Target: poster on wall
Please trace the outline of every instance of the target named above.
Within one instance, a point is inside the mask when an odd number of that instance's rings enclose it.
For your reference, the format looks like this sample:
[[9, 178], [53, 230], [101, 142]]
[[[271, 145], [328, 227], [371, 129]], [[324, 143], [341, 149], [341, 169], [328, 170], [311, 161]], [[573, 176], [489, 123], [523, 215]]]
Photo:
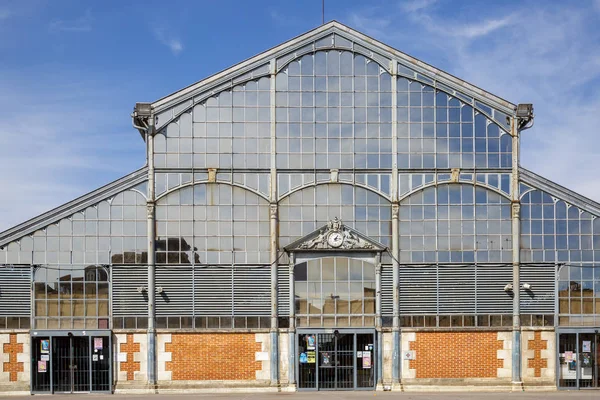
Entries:
[[306, 363], [308, 362], [307, 358], [307, 354], [305, 353], [301, 353], [299, 357], [299, 362], [302, 363]]
[[103, 348], [103, 338], [94, 338], [94, 350], [99, 350], [100, 352]]
[[329, 366], [331, 362], [330, 360], [330, 356], [328, 352], [323, 352], [322, 355], [322, 361], [321, 365], [325, 366]]
[[40, 356], [40, 360], [45, 361], [49, 361], [49, 354], [43, 354]]
[[371, 352], [369, 351], [365, 351], [363, 352], [362, 361], [363, 369], [370, 369], [371, 367]]
[[45, 373], [47, 370], [47, 362], [45, 361], [38, 361], [38, 373]]
[[582, 352], [591, 352], [591, 341], [583, 341], [582, 346]]
[[571, 362], [573, 359], [573, 352], [571, 351], [566, 351], [564, 354], [564, 358], [567, 363]]
[[40, 341], [40, 350], [42, 354], [48, 354], [49, 352], [49, 341], [48, 339], [44, 339]]
[[309, 351], [305, 354], [307, 354], [307, 363], [312, 364], [314, 364], [316, 361], [316, 355], [315, 351]]
[[315, 335], [307, 335], [306, 338], [307, 349], [310, 350], [315, 350], [315, 344], [316, 342]]

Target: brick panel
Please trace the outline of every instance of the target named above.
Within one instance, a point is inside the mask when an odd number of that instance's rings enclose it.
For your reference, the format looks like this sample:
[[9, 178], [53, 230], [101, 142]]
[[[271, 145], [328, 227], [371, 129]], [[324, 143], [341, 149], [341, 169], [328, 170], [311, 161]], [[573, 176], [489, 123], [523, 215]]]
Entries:
[[120, 363], [120, 371], [127, 371], [127, 380], [134, 380], [134, 373], [140, 371], [140, 367], [141, 363], [134, 360], [135, 353], [140, 352], [140, 344], [134, 342], [134, 334], [127, 334], [126, 343], [120, 343], [120, 352], [127, 354], [127, 361]]
[[24, 372], [24, 362], [17, 362], [18, 354], [23, 353], [23, 344], [17, 342], [17, 334], [10, 334], [9, 343], [4, 343], [3, 348], [3, 353], [8, 354], [9, 361], [3, 363], [3, 372], [9, 372], [9, 382], [16, 382], [18, 379], [18, 372]]
[[171, 353], [171, 361], [166, 362], [166, 371], [172, 371], [172, 380], [256, 380], [256, 372], [261, 370], [263, 364], [256, 360], [256, 352], [261, 352], [261, 343], [256, 342], [254, 334], [224, 333], [226, 334], [171, 334], [171, 343], [165, 343], [165, 351]]
[[498, 358], [498, 350], [503, 349], [503, 341], [498, 339], [498, 332], [416, 332], [415, 342], [410, 342], [410, 350], [415, 350], [415, 359], [410, 361], [410, 368], [416, 370], [416, 378], [496, 378], [498, 374], [498, 368], [503, 368], [504, 361]]
[[548, 367], [548, 361], [546, 358], [542, 358], [542, 350], [547, 350], [547, 340], [542, 340], [540, 331], [536, 331], [534, 334], [534, 339], [528, 341], [528, 350], [533, 350], [534, 357], [528, 359], [528, 368], [534, 369], [534, 377], [542, 377], [542, 369]]

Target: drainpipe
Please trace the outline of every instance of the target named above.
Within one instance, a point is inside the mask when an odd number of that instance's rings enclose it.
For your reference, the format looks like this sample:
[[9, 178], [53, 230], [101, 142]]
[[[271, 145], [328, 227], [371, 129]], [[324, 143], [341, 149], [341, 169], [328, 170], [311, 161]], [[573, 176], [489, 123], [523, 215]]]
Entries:
[[288, 332], [289, 338], [288, 361], [288, 372], [289, 370], [288, 378], [290, 390], [295, 390], [296, 386], [296, 375], [295, 371], [296, 363], [295, 357], [296, 353], [296, 332], [295, 309], [295, 277], [294, 273], [295, 259], [295, 255], [293, 252], [289, 254], [289, 328]]
[[154, 118], [150, 103], [136, 103], [132, 117], [132, 123], [135, 128], [139, 130], [141, 134], [145, 136], [147, 149], [148, 182], [147, 189], [147, 200], [146, 204], [147, 212], [147, 278], [148, 282], [147, 289], [148, 302], [147, 357], [147, 373], [148, 385], [152, 388], [156, 388], [157, 381], [156, 376], [156, 341], [155, 318], [155, 199], [154, 176], [154, 137], [155, 131]]
[[277, 297], [278, 291], [277, 273], [278, 267], [278, 215], [277, 192], [276, 148], [276, 110], [275, 106], [276, 102], [276, 60], [272, 59], [269, 66], [270, 70], [270, 132], [271, 152], [270, 159], [271, 163], [270, 174], [270, 249], [271, 283], [271, 316], [270, 339], [270, 380], [271, 386], [279, 386], [279, 374], [278, 311]]
[[518, 104], [516, 112], [516, 116], [511, 119], [512, 151], [512, 166], [511, 197], [512, 237], [513, 291], [513, 343], [512, 366], [512, 383], [514, 389], [522, 390], [522, 380], [521, 333], [520, 310], [520, 249], [521, 245], [520, 214], [519, 177], [520, 153], [520, 132], [532, 127], [534, 118], [532, 104]]

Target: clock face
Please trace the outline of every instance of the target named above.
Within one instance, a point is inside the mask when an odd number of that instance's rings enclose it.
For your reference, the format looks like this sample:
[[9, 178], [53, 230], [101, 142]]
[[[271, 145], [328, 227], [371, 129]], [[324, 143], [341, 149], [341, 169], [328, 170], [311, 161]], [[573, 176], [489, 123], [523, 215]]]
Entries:
[[328, 241], [329, 245], [336, 248], [342, 245], [343, 239], [343, 235], [339, 232], [332, 232], [328, 237]]

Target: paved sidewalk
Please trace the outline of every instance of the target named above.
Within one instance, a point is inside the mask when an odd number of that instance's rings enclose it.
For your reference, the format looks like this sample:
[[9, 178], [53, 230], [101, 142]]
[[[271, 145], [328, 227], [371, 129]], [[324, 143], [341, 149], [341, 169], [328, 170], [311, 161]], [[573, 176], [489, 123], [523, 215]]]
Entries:
[[[66, 395], [55, 395], [43, 398], [55, 400], [71, 400], [75, 398], [94, 400], [142, 400], [146, 399], [155, 400], [192, 400], [196, 399], [203, 400], [260, 400], [264, 399], [271, 400], [316, 400], [320, 398], [325, 400], [368, 399], [376, 400], [380, 399], [417, 400], [478, 400], [482, 399], [489, 400], [554, 400], [565, 399], [588, 400], [600, 398], [600, 391], [596, 390], [580, 391], [534, 392], [472, 392], [452, 393], [448, 392], [426, 393], [386, 392], [317, 392], [281, 393], [213, 394], [169, 394], [147, 395], [100, 395], [96, 394]], [[32, 396], [0, 396], [0, 399], [32, 400]]]

